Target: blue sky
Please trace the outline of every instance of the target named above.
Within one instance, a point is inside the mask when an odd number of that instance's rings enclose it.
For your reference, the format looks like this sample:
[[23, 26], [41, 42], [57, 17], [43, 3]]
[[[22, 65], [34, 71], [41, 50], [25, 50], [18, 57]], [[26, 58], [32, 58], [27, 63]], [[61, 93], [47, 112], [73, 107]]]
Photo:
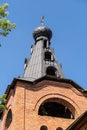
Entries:
[[23, 70], [25, 56], [26, 57], [30, 57], [30, 48], [32, 43], [33, 45], [34, 41], [32, 34], [33, 30], [38, 26], [40, 26], [40, 22], [41, 16], [45, 16], [45, 25], [51, 28], [53, 35], [51, 42], [51, 48], [52, 46], [55, 50], [55, 55], [59, 63], [61, 63], [63, 67], [63, 71], [66, 77], [66, 78], [74, 80], [77, 83], [84, 88], [87, 89], [87, 68], [86, 70], [87, 64], [87, 0], [35, 0], [24, 0], [26, 1], [18, 0], [10, 0], [8, 1], [4, 0], [0, 0], [0, 4], [7, 2], [9, 3], [9, 7], [8, 10], [10, 13], [8, 17], [13, 23], [16, 23], [16, 29], [12, 31], [9, 36], [5, 38], [0, 36], [0, 42], [2, 43], [2, 47], [0, 49], [0, 95], [4, 93], [7, 87], [12, 81], [14, 77], [19, 77], [17, 76], [23, 75], [24, 69]]

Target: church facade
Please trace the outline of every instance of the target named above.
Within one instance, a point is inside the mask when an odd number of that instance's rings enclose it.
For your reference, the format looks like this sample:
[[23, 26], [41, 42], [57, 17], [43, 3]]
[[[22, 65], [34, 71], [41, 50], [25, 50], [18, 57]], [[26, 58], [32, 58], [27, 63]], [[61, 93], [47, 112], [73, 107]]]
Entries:
[[7, 102], [6, 104], [9, 110], [5, 110], [1, 115], [0, 113], [0, 117], [2, 121], [0, 130], [87, 130], [87, 91], [82, 88], [76, 83], [72, 80], [65, 78], [64, 74], [63, 74], [61, 65], [58, 62], [55, 57], [54, 53], [54, 49], [50, 47], [51, 43], [52, 33], [51, 29], [43, 25], [43, 26], [38, 27], [34, 30], [33, 35], [35, 41], [34, 45], [31, 46], [31, 57], [25, 59], [24, 68], [24, 74], [18, 78], [14, 78], [10, 86], [9, 85], [6, 91], [7, 97]]

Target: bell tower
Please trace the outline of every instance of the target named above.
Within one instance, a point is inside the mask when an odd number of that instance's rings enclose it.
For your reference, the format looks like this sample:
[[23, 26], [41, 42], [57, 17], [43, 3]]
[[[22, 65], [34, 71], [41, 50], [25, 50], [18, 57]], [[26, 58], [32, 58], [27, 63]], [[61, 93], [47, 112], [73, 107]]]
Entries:
[[47, 27], [42, 24], [42, 26], [37, 27], [33, 32], [34, 43], [31, 47], [31, 57], [29, 58], [25, 58], [24, 67], [24, 74], [18, 78], [14, 78], [10, 86], [8, 86], [5, 93], [6, 93], [7, 97], [7, 101], [6, 105], [8, 109], [3, 112], [0, 113], [0, 117], [1, 121], [0, 126], [0, 130], [86, 130], [87, 126], [87, 91], [85, 90], [77, 84], [72, 80], [68, 79], [66, 79], [62, 71], [61, 65], [58, 63], [55, 57], [53, 48], [51, 48], [51, 43], [52, 33], [51, 29]]
[[55, 76], [61, 78], [65, 77], [64, 76], [62, 72], [60, 64], [58, 64], [57, 60], [55, 58], [54, 53], [54, 49], [52, 48], [50, 48], [52, 35], [52, 31], [47, 27], [45, 26], [42, 26], [38, 27], [34, 30], [33, 35], [35, 41], [34, 45], [31, 46], [31, 58], [29, 59], [26, 58], [25, 61], [24, 70], [25, 68], [24, 77], [25, 79], [31, 81], [33, 81], [44, 76], [48, 75]]

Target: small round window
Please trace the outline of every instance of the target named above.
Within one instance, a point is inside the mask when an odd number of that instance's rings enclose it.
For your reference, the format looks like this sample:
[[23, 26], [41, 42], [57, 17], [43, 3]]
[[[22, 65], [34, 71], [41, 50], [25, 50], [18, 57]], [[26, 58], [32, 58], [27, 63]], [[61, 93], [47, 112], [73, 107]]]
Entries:
[[59, 127], [55, 130], [64, 130], [60, 127]]
[[40, 127], [40, 130], [48, 130], [47, 126], [44, 125]]

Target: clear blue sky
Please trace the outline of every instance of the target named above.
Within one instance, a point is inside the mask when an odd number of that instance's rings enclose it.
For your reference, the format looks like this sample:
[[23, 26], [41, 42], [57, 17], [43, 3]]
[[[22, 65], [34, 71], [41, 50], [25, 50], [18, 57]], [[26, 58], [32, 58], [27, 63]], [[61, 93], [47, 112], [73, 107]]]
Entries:
[[16, 29], [11, 32], [9, 36], [5, 38], [0, 36], [0, 42], [2, 43], [2, 47], [0, 49], [0, 95], [4, 93], [6, 89], [6, 88], [12, 81], [14, 77], [17, 77], [23, 74], [24, 70], [23, 71], [24, 61], [25, 57], [30, 57], [30, 47], [34, 42], [32, 35], [33, 30], [38, 26], [40, 26], [40, 20], [41, 16], [45, 15], [45, 25], [51, 28], [51, 29], [53, 33], [53, 37], [51, 41], [51, 45], [55, 50], [55, 55], [59, 63], [62, 63], [63, 69], [64, 75], [65, 73], [66, 78], [74, 80], [77, 83], [84, 88], [87, 89], [87, 37], [87, 0], [10, 0], [8, 1], [4, 0], [0, 0], [0, 4], [7, 2], [9, 3], [9, 7], [8, 10], [10, 13], [8, 17], [12, 22], [16, 23]]

